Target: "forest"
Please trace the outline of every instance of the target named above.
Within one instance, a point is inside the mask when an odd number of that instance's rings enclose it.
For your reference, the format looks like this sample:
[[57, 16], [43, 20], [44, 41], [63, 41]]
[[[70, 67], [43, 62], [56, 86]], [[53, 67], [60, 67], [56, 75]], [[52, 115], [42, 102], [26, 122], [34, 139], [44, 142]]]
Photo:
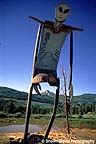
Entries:
[[[22, 92], [8, 88], [4, 87], [0, 87], [0, 117], [5, 117], [12, 116], [12, 114], [16, 116], [16, 117], [20, 117], [24, 116], [26, 112], [27, 94], [28, 93]], [[81, 116], [88, 113], [96, 114], [96, 94], [82, 94], [84, 95], [77, 96], [73, 96], [73, 97], [70, 103], [71, 103], [70, 110], [70, 115], [77, 115]], [[41, 96], [34, 94], [32, 98], [32, 114], [39, 114], [43, 115], [47, 114], [51, 114], [53, 109], [54, 98], [54, 94], [52, 95], [45, 95], [45, 93], [44, 92]], [[62, 95], [60, 95], [58, 107], [57, 112], [59, 114], [64, 114], [64, 96]]]

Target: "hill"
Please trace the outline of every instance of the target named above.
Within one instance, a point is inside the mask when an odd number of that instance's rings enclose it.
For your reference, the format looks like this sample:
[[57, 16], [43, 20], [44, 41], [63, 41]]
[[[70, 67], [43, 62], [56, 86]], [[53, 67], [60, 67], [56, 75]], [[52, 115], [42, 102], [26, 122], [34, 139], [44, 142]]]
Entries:
[[[28, 94], [26, 92], [22, 92], [17, 90], [6, 87], [0, 87], [0, 98], [11, 98], [19, 100], [27, 100], [27, 98]], [[32, 95], [32, 100], [38, 102], [49, 103], [53, 104], [54, 99], [55, 98], [50, 95], [47, 95], [45, 92], [44, 94], [40, 95], [42, 96], [35, 94]]]
[[[29, 95], [25, 92], [20, 92], [20, 91], [5, 87], [0, 87], [0, 116], [1, 118], [8, 117], [23, 117], [25, 116], [27, 100], [27, 95]], [[71, 103], [70, 113], [73, 119], [74, 117], [75, 116], [79, 116], [77, 117], [83, 118], [81, 117], [87, 114], [90, 115], [91, 113], [91, 117], [94, 116], [96, 116], [96, 94], [82, 94], [84, 95], [73, 96]], [[46, 93], [46, 92], [41, 95], [33, 94], [32, 97], [32, 101], [31, 106], [32, 114], [39, 114], [39, 116], [42, 115], [48, 115], [52, 114], [53, 109], [54, 97], [55, 97], [54, 94], [50, 93], [53, 95], [49, 95], [49, 92]], [[57, 116], [62, 117], [62, 116], [65, 117], [64, 97], [65, 96], [61, 95], [59, 97], [59, 102], [57, 110]]]
[[[19, 100], [27, 100], [27, 95], [29, 95], [25, 92], [22, 92], [17, 90], [6, 87], [0, 87], [0, 99], [3, 98], [11, 98]], [[73, 96], [72, 100], [72, 104], [77, 105], [92, 103], [96, 104], [96, 94], [91, 94], [87, 93], [85, 94], [80, 95], [76, 96]], [[53, 104], [55, 95], [54, 94], [54, 93], [48, 91], [48, 94], [45, 90], [45, 92], [43, 92], [41, 96], [36, 94], [33, 94], [32, 99], [32, 100], [37, 102], [48, 103]], [[65, 96], [61, 95], [60, 94], [59, 100], [59, 104], [62, 103], [63, 103], [63, 97]]]
[[88, 94], [90, 93], [86, 94], [88, 93], [76, 96], [73, 97], [72, 103], [76, 105], [80, 105], [81, 103], [84, 104], [89, 104], [93, 103], [96, 104], [96, 94]]

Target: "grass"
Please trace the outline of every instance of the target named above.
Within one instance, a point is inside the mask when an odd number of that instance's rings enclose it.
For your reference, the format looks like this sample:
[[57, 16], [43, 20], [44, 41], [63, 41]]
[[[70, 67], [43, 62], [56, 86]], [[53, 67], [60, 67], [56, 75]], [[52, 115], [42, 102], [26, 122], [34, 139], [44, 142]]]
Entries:
[[[88, 116], [84, 117], [86, 116], [79, 118], [81, 117], [74, 116], [76, 117], [73, 117], [69, 118], [69, 122], [71, 127], [85, 128], [96, 129], [96, 117], [86, 117]], [[48, 125], [50, 119], [50, 115], [31, 115], [30, 120], [30, 124], [42, 126], [41, 127], [47, 126], [45, 125]], [[0, 118], [0, 126], [14, 125], [17, 124], [15, 125], [23, 124], [25, 123], [25, 119], [24, 117], [22, 118], [8, 117], [10, 118]], [[64, 127], [66, 124], [66, 119], [61, 115], [62, 116], [58, 115], [57, 115], [54, 122], [54, 125], [58, 127]]]
[[[77, 115], [74, 115], [76, 116], [71, 116], [73, 117], [69, 118], [70, 127], [73, 128], [83, 128], [96, 129], [96, 116], [92, 116], [92, 114], [90, 118], [88, 115], [85, 115], [81, 117]], [[37, 114], [39, 115], [31, 115], [30, 120], [30, 124], [37, 125], [43, 128], [43, 130], [45, 130], [49, 122], [50, 116], [51, 115], [43, 115]], [[23, 124], [25, 123], [25, 119], [24, 117], [22, 118], [8, 117], [10, 118], [0, 118], [0, 126], [14, 125], [17, 124], [15, 125]], [[64, 115], [59, 115], [61, 114], [57, 115], [56, 116], [53, 126], [56, 126], [60, 128], [65, 128], [66, 126], [66, 119], [62, 116]], [[0, 144], [9, 144], [7, 143], [11, 140], [10, 139], [4, 136], [0, 135]]]
[[0, 144], [8, 144], [9, 140], [10, 142], [9, 138], [8, 138], [4, 136], [0, 136]]
[[90, 117], [89, 115], [84, 115], [81, 117], [79, 117], [78, 115], [70, 118], [70, 123], [71, 127], [83, 128], [96, 129], [96, 116], [94, 115]]

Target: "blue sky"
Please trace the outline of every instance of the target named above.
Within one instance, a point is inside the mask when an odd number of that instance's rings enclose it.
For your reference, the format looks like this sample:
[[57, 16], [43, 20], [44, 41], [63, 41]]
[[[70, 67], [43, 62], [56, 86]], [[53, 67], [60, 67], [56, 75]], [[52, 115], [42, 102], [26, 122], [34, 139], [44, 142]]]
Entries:
[[[65, 2], [69, 4], [71, 8], [71, 13], [69, 17], [66, 21], [66, 24], [82, 28], [85, 30], [82, 32], [74, 32], [74, 50], [73, 73], [73, 79], [74, 93], [75, 95], [79, 94], [88, 93], [96, 93], [96, 37], [96, 4], [95, 0], [69, 0], [67, 1], [53, 0], [0, 0], [0, 86], [5, 86], [17, 89], [17, 90], [26, 91], [28, 92], [28, 90], [30, 83], [32, 71], [32, 65], [33, 55], [35, 43], [36, 35], [38, 27], [38, 23], [30, 20], [28, 18], [29, 15], [34, 16], [42, 20], [47, 20], [54, 21], [55, 9], [56, 5], [61, 2]], [[59, 62], [58, 69], [58, 76], [62, 79], [61, 67], [62, 62], [66, 73], [67, 81], [69, 76], [69, 37], [67, 37], [66, 41], [62, 49]], [[54, 91], [54, 87], [49, 88], [47, 84], [42, 84], [42, 90], [49, 89]], [[62, 80], [61, 81], [62, 86]]]

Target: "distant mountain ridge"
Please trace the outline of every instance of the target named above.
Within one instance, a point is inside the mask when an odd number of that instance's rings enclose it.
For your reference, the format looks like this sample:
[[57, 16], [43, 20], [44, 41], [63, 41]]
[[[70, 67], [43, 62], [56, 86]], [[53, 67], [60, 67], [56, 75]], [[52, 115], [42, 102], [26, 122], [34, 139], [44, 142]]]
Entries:
[[[22, 92], [11, 88], [5, 87], [1, 87], [0, 85], [0, 98], [11, 98], [21, 100], [27, 100], [27, 95], [29, 95], [25, 92]], [[88, 103], [95, 103], [96, 105], [96, 94], [91, 94], [87, 93], [89, 94], [84, 94], [76, 96], [73, 96], [72, 103], [75, 103], [73, 104], [77, 105], [81, 103], [85, 104]], [[54, 93], [49, 91], [50, 90], [45, 90], [47, 91], [43, 92], [41, 96], [36, 94], [33, 94], [32, 96], [32, 100], [35, 101], [40, 102], [53, 104], [54, 102], [54, 98], [55, 94]], [[61, 102], [62, 104], [64, 100], [64, 96], [62, 95], [61, 95], [59, 97], [59, 105]]]
[[47, 91], [40, 93], [43, 95], [54, 95], [52, 96], [56, 95], [52, 92], [48, 90], [45, 90]]
[[[19, 91], [11, 88], [5, 87], [1, 87], [0, 85], [0, 98], [11, 98], [21, 100], [27, 100], [28, 94], [29, 93]], [[53, 104], [54, 100], [54, 97], [49, 95], [44, 92], [42, 95], [32, 94], [32, 100], [37, 102], [48, 103]]]

